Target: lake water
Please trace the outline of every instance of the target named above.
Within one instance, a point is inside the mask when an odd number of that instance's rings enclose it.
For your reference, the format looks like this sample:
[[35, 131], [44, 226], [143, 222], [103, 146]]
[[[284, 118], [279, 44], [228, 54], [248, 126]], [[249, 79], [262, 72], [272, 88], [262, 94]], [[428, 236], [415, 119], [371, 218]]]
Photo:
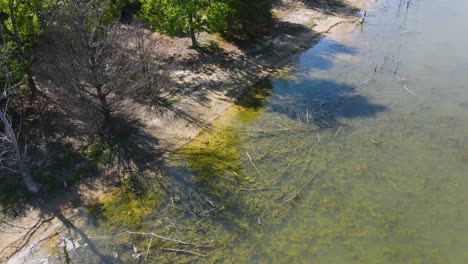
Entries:
[[[177, 180], [170, 186], [171, 196], [165, 209], [148, 216], [140, 228], [146, 232], [152, 231], [195, 244], [191, 245], [169, 244], [156, 239], [151, 244], [152, 251], [146, 258], [148, 262], [252, 263], [468, 263], [468, 2], [464, 0], [428, 0], [396, 1], [386, 0], [373, 4], [364, 24], [346, 28], [320, 40], [320, 42], [298, 56], [290, 70], [258, 84], [250, 95], [233, 107], [215, 123], [212, 131], [204, 133], [172, 156], [166, 174]], [[111, 241], [120, 247], [119, 257], [131, 259], [130, 254], [140, 252], [142, 262], [150, 239], [144, 238], [131, 242], [126, 238], [116, 238]], [[106, 241], [96, 243], [97, 248], [116, 250]], [[138, 247], [133, 253], [130, 243]]]

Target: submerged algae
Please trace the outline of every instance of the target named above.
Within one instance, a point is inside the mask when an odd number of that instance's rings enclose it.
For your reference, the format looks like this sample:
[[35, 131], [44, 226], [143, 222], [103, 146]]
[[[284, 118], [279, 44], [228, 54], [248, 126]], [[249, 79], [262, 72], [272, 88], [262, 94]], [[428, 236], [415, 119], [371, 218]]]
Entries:
[[213, 122], [209, 130], [203, 132], [192, 141], [182, 147], [177, 151], [176, 155], [181, 157], [186, 161], [186, 165], [195, 175], [196, 181], [202, 181], [206, 184], [211, 184], [215, 179], [213, 177], [228, 179], [232, 181], [240, 183], [245, 182], [250, 183], [253, 179], [248, 176], [241, 176], [241, 161], [244, 155], [241, 151], [240, 143], [246, 140], [246, 134], [242, 132], [241, 124], [247, 124], [254, 121], [263, 111], [262, 107], [271, 92], [271, 87], [268, 80], [263, 80], [256, 85], [245, 95], [239, 99], [236, 103], [226, 110], [223, 115]]

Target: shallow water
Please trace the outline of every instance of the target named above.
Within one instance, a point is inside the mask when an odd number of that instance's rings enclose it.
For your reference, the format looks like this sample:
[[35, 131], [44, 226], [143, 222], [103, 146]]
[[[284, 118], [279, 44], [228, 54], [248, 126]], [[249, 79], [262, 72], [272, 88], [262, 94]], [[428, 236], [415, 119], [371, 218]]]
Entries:
[[[405, 1], [399, 11], [397, 1], [382, 1], [376, 4], [363, 26], [342, 34], [338, 33], [323, 39], [316, 45], [299, 56], [289, 77], [270, 79], [271, 94], [255, 117], [244, 120], [236, 117], [222, 133], [238, 134], [234, 148], [239, 160], [230, 162], [240, 164], [236, 174], [249, 175], [257, 187], [250, 191], [232, 194], [243, 209], [233, 209], [232, 217], [242, 219], [248, 223], [247, 231], [223, 250], [222, 259], [227, 262], [301, 263], [464, 263], [468, 262], [468, 219], [466, 210], [468, 203], [468, 105], [468, 54], [467, 1], [412, 1], [407, 9]], [[207, 172], [191, 163], [198, 162], [197, 155], [188, 155], [188, 167], [205, 178]], [[231, 174], [227, 171], [216, 171], [210, 179]], [[207, 188], [219, 187], [209, 183]]]
[[[468, 2], [461, 0], [413, 0], [407, 9], [407, 2], [386, 0], [374, 4], [364, 26], [354, 26], [324, 38], [316, 45], [298, 56], [289, 72], [258, 84], [252, 93], [215, 122], [212, 130], [201, 135], [174, 155], [166, 173], [177, 180], [165, 211], [155, 212], [144, 220], [140, 229], [191, 241], [199, 246], [190, 247], [153, 242], [154, 252], [147, 257], [150, 262], [303, 263], [468, 263], [468, 87], [468, 26]], [[130, 258], [129, 240], [117, 238], [112, 241], [120, 251], [118, 257]], [[171, 253], [167, 248], [181, 248], [192, 252]], [[160, 228], [156, 223], [172, 223], [174, 229]], [[141, 239], [134, 243], [142, 248], [148, 244], [148, 239]], [[115, 249], [108, 240], [96, 247]]]

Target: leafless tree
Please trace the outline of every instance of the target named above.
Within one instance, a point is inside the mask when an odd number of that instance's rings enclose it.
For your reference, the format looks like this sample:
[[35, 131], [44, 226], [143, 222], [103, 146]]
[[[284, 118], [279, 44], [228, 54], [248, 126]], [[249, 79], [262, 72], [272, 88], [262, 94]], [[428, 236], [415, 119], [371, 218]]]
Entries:
[[39, 186], [32, 178], [27, 156], [27, 145], [24, 146], [24, 152], [21, 151], [18, 141], [18, 133], [16, 133], [13, 127], [13, 123], [9, 118], [7, 114], [12, 96], [16, 93], [18, 86], [25, 81], [24, 80], [17, 83], [13, 83], [14, 81], [12, 77], [17, 69], [11, 69], [11, 65], [9, 63], [11, 52], [8, 47], [5, 35], [1, 26], [0, 27], [0, 37], [2, 42], [0, 64], [2, 72], [1, 73], [1, 79], [3, 86], [3, 90], [0, 99], [1, 104], [0, 115], [0, 122], [1, 126], [0, 133], [0, 169], [12, 173], [21, 175], [22, 178], [28, 190], [33, 193], [37, 193], [39, 190]]
[[119, 24], [108, 17], [104, 1], [76, 0], [67, 0], [56, 3], [55, 14], [51, 17], [45, 37], [49, 39], [49, 50], [45, 53], [54, 55], [54, 67], [49, 70], [57, 86], [64, 90], [66, 95], [76, 101], [75, 106], [85, 110], [90, 115], [86, 121], [96, 125], [99, 132], [107, 132], [115, 112], [121, 111], [126, 98], [144, 86], [148, 79], [147, 73], [138, 61], [139, 57], [134, 39], [135, 32]]

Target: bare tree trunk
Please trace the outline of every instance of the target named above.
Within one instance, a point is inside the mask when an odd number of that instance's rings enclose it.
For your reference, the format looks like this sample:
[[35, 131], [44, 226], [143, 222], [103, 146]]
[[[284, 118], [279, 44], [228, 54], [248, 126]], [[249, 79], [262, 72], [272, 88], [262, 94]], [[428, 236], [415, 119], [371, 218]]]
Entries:
[[137, 29], [138, 31], [136, 35], [136, 40], [139, 57], [139, 61], [141, 62], [143, 75], [144, 75], [145, 81], [144, 87], [149, 91], [152, 82], [150, 76], [149, 71], [148, 58], [150, 55], [146, 52], [145, 43], [145, 38], [144, 34], [140, 25], [138, 25]]
[[111, 112], [110, 107], [107, 101], [106, 95], [102, 92], [102, 88], [101, 86], [98, 86], [96, 87], [97, 95], [100, 105], [100, 108], [106, 123], [111, 117]]
[[17, 163], [23, 180], [26, 186], [30, 192], [35, 193], [39, 192], [39, 184], [35, 183], [31, 176], [31, 172], [28, 165], [22, 156], [17, 142], [16, 136], [12, 127], [10, 123], [1, 110], [0, 112], [0, 118], [4, 126], [7, 137], [10, 144], [13, 149], [15, 157]]

